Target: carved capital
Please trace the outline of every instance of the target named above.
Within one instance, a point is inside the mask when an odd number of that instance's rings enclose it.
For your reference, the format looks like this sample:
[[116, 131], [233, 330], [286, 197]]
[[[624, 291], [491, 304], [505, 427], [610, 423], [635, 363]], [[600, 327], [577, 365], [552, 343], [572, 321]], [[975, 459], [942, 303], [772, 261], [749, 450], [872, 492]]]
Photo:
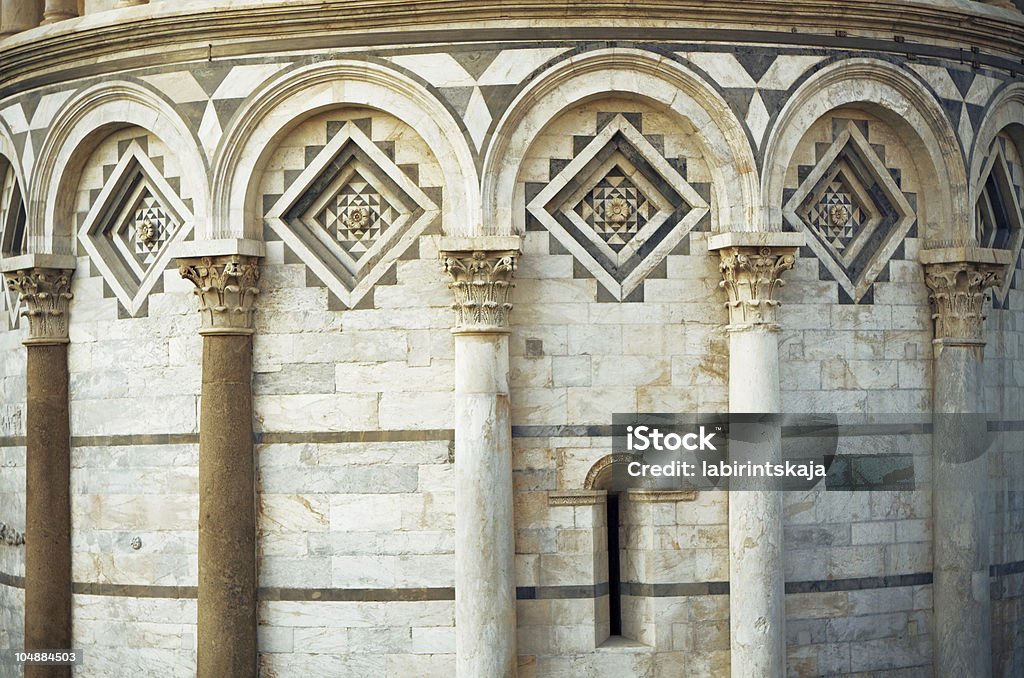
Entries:
[[728, 294], [726, 305], [729, 310], [731, 328], [735, 329], [756, 326], [777, 329], [776, 319], [779, 302], [773, 298], [776, 289], [786, 283], [780, 278], [783, 272], [792, 268], [795, 262], [795, 248], [789, 247], [731, 247], [720, 250], [721, 260], [720, 269], [723, 279], [719, 284]]
[[519, 253], [513, 250], [477, 250], [457, 252], [451, 251], [440, 253], [444, 268], [451, 278], [450, 287], [454, 294], [455, 300], [452, 307], [456, 315], [454, 332], [471, 332], [507, 331], [512, 304], [508, 303], [509, 290], [515, 285], [512, 281]]
[[258, 294], [259, 258], [240, 255], [224, 255], [222, 256], [177, 259], [180, 275], [194, 283], [202, 320], [200, 334], [206, 335], [219, 334], [252, 334], [255, 301]]
[[20, 314], [29, 319], [29, 336], [23, 343], [29, 345], [68, 344], [69, 302], [72, 297], [70, 290], [73, 269], [32, 268], [12, 271], [5, 273], [8, 288], [18, 293], [21, 302], [25, 307]]
[[985, 318], [983, 310], [987, 289], [1002, 285], [1005, 268], [1002, 264], [963, 261], [925, 264], [925, 281], [930, 293], [929, 297], [932, 307], [936, 341], [953, 344], [983, 346], [983, 322]]

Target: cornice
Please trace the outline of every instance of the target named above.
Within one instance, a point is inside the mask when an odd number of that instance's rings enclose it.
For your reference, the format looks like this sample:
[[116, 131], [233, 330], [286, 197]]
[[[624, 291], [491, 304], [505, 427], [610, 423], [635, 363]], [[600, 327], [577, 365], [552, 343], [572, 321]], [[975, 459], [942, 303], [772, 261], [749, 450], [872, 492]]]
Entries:
[[556, 3], [549, 0], [333, 0], [247, 4], [236, 0], [219, 2], [162, 3], [97, 14], [36, 28], [0, 42], [0, 98], [31, 88], [90, 75], [159, 64], [294, 51], [323, 50], [392, 45], [529, 40], [714, 41], [878, 50], [955, 59], [1024, 73], [1024, 16], [967, 0], [867, 1], [851, 3], [834, 0], [756, 0], [707, 3], [699, 0], [570, 0]]

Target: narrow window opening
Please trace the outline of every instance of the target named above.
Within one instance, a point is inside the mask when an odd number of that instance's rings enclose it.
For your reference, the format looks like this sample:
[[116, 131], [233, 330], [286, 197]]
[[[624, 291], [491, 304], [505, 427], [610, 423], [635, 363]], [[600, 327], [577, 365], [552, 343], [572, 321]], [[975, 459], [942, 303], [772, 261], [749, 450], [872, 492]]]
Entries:
[[619, 525], [619, 495], [610, 493], [607, 496], [606, 524], [607, 528], [609, 599], [610, 629], [610, 636], [622, 636], [621, 583]]

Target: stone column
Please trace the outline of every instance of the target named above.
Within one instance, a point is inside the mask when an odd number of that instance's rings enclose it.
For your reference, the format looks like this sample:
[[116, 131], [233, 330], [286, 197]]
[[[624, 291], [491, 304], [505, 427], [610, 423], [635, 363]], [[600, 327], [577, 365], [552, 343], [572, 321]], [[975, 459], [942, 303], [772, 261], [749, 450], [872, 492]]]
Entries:
[[4, 37], [36, 27], [41, 22], [41, 3], [36, 0], [0, 0], [0, 38]]
[[980, 678], [992, 675], [989, 570], [992, 512], [987, 449], [987, 419], [984, 406], [983, 373], [983, 309], [987, 288], [1000, 285], [1005, 266], [994, 262], [960, 261], [925, 264], [925, 280], [929, 290], [935, 324], [933, 376], [933, 549], [934, 663], [936, 677], [974, 676]]
[[[6, 272], [8, 287], [18, 292], [25, 309], [21, 314], [28, 318], [27, 359], [25, 588], [25, 650], [70, 650], [72, 645], [71, 622], [71, 515], [70, 492], [70, 437], [67, 354], [71, 270], [34, 267]], [[70, 678], [71, 666], [27, 665], [25, 669], [25, 678]]]
[[77, 0], [45, 0], [42, 23], [43, 25], [53, 23], [67, 19], [74, 18], [78, 16]]
[[177, 259], [181, 276], [195, 283], [202, 320], [200, 332], [203, 337], [202, 387], [200, 416], [197, 671], [198, 678], [257, 678], [256, 520], [255, 471], [252, 424], [252, 394], [251, 389], [253, 314], [259, 275], [258, 258], [238, 255]]
[[508, 385], [508, 316], [512, 306], [507, 301], [519, 252], [519, 238], [455, 239], [443, 243], [441, 256], [455, 299], [455, 432], [456, 674], [458, 678], [507, 678], [517, 675], [516, 633], [513, 502], [511, 459], [511, 430]]
[[[780, 678], [785, 675], [785, 619], [782, 505], [782, 493], [767, 486], [729, 492], [730, 610], [731, 678]], [[773, 299], [774, 291], [783, 284], [780, 274], [793, 267], [801, 234], [734, 233], [713, 237], [708, 247], [720, 251], [721, 286], [727, 292], [729, 317], [729, 407], [731, 413], [781, 413], [778, 354], [777, 300]], [[758, 462], [781, 460], [781, 435], [777, 424], [742, 424], [742, 430], [730, 428], [730, 457]]]

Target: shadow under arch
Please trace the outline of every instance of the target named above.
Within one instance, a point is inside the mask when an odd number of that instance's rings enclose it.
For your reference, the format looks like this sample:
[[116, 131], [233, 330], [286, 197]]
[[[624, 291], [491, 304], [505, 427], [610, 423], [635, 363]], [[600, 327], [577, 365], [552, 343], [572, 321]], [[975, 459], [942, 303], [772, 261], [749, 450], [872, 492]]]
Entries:
[[259, 178], [269, 158], [284, 137], [304, 120], [331, 109], [353, 106], [372, 108], [394, 116], [414, 128], [434, 153], [445, 174], [445, 198], [442, 210], [442, 228], [450, 235], [472, 236], [479, 231], [479, 191], [472, 154], [463, 132], [445, 107], [420, 84], [396, 70], [374, 62], [341, 60], [302, 67], [279, 74], [255, 93], [234, 116], [225, 132], [213, 162], [213, 207], [208, 232], [199, 235], [211, 239], [236, 238], [262, 239], [262, 223], [254, 212]]
[[721, 230], [759, 230], [757, 203], [758, 179], [754, 155], [743, 127], [723, 98], [702, 78], [682, 65], [663, 56], [635, 48], [612, 48], [571, 57], [552, 66], [519, 94], [499, 121], [492, 137], [495, 141], [484, 156], [482, 176], [484, 220], [489, 235], [511, 235], [517, 230], [514, 221], [516, 184], [522, 163], [536, 136], [563, 112], [578, 104], [609, 96], [634, 96], [688, 119], [702, 133], [701, 142], [712, 173], [712, 190]]
[[920, 223], [921, 237], [940, 238], [962, 237], [970, 222], [966, 169], [956, 134], [934, 96], [909, 73], [890, 63], [873, 58], [849, 58], [830, 64], [806, 80], [789, 99], [770, 130], [765, 147], [761, 192], [763, 219], [769, 230], [783, 230], [783, 192], [786, 174], [799, 143], [813, 123], [831, 111], [843, 107], [863, 107], [903, 133], [903, 142], [909, 146], [915, 157], [926, 159], [916, 163], [923, 181], [939, 188], [929, 206], [929, 223]]
[[54, 118], [33, 169], [28, 212], [29, 238], [38, 244], [37, 252], [68, 255], [75, 252], [75, 236], [72, 216], [76, 192], [69, 182], [78, 178], [92, 151], [110, 134], [126, 127], [139, 127], [154, 135], [175, 152], [180, 164], [199, 171], [182, 172], [183, 189], [193, 200], [192, 218], [195, 228], [200, 229], [208, 212], [208, 166], [197, 139], [182, 119], [159, 93], [137, 82], [117, 81], [90, 87], [68, 101]]

